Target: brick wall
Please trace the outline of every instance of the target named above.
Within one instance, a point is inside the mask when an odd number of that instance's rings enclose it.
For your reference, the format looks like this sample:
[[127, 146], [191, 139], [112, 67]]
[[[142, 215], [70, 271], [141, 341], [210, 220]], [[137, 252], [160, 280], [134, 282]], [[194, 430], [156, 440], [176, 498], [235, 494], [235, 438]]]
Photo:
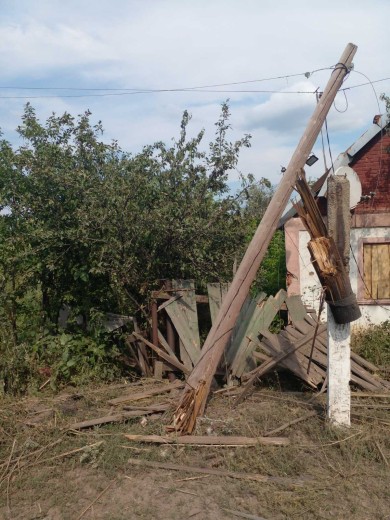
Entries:
[[[359, 152], [350, 165], [357, 173], [360, 179], [362, 186], [362, 194], [367, 195], [371, 192], [375, 192], [373, 199], [359, 204], [355, 211], [356, 214], [390, 212], [390, 155], [387, 151], [390, 147], [390, 135], [384, 133], [382, 140], [380, 134], [377, 136]], [[379, 179], [379, 184], [378, 181], [379, 170], [381, 171]], [[382, 162], [381, 159], [381, 147], [382, 149]]]

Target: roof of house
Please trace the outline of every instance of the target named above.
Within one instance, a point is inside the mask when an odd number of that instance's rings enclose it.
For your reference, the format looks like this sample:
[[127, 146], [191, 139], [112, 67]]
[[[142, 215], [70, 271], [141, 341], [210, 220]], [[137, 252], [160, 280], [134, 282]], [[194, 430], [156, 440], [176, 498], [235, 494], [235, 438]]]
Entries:
[[[344, 152], [340, 153], [333, 164], [334, 171], [343, 166], [347, 166], [352, 163], [355, 157], [361, 150], [390, 124], [390, 120], [389, 116], [384, 116], [378, 115], [374, 117], [372, 125]], [[312, 187], [313, 194], [317, 196], [325, 196], [327, 188], [326, 180], [332, 169], [329, 169], [316, 181]], [[297, 213], [291, 202], [287, 206], [278, 224], [278, 228], [281, 228], [290, 218], [295, 217]]]

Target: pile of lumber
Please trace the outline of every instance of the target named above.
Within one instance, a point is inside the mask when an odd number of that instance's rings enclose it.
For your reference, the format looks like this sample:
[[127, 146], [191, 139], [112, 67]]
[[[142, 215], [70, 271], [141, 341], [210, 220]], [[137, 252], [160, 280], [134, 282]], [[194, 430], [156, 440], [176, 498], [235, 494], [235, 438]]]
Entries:
[[[248, 298], [244, 304], [228, 344], [217, 374], [225, 378], [228, 386], [251, 383], [271, 370], [278, 369], [288, 370], [315, 390], [326, 382], [327, 352], [327, 327], [325, 323], [319, 323], [314, 310], [305, 308], [299, 295], [289, 297], [285, 290], [280, 290], [276, 295], [267, 297], [263, 292], [254, 298]], [[229, 288], [229, 283], [208, 283], [208, 295], [196, 295], [193, 282], [173, 280], [168, 291], [157, 291], [152, 294], [158, 303], [157, 338], [155, 345], [152, 334], [149, 340], [138, 330], [128, 337], [128, 342], [140, 368], [144, 367], [144, 374], [148, 376], [154, 374], [160, 380], [164, 372], [170, 374], [181, 373], [184, 378], [188, 377], [201, 354], [198, 314], [198, 306], [208, 304], [212, 323], [215, 319]], [[351, 382], [358, 388], [369, 391], [382, 391], [390, 388], [390, 383], [378, 377], [379, 369], [353, 352], [351, 352]], [[278, 333], [272, 333], [270, 329], [275, 319], [283, 310], [288, 316], [288, 324]], [[169, 341], [168, 324], [173, 332], [174, 341]]]

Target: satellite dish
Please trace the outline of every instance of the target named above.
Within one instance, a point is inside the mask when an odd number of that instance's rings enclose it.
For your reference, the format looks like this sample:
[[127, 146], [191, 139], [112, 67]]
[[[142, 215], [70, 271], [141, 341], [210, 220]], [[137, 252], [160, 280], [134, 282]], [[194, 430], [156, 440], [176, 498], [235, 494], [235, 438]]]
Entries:
[[355, 208], [361, 199], [362, 193], [362, 189], [360, 180], [357, 174], [351, 167], [347, 166], [342, 166], [335, 171], [335, 175], [344, 177], [348, 179], [350, 184], [350, 209]]

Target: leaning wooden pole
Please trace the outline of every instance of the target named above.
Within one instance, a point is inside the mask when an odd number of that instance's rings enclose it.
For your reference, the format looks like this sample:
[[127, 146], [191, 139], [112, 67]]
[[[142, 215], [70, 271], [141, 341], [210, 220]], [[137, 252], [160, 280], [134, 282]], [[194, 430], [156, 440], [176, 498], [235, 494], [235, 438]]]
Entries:
[[238, 269], [216, 319], [202, 349], [201, 356], [189, 377], [178, 407], [174, 414], [173, 423], [170, 428], [184, 434], [191, 433], [195, 426], [197, 416], [203, 413], [213, 377], [238, 316], [244, 302], [282, 214], [292, 193], [298, 175], [310, 154], [327, 115], [337, 93], [345, 77], [349, 73], [353, 58], [357, 50], [357, 46], [349, 43], [333, 71], [322, 96], [292, 157], [284, 175], [258, 227]]

